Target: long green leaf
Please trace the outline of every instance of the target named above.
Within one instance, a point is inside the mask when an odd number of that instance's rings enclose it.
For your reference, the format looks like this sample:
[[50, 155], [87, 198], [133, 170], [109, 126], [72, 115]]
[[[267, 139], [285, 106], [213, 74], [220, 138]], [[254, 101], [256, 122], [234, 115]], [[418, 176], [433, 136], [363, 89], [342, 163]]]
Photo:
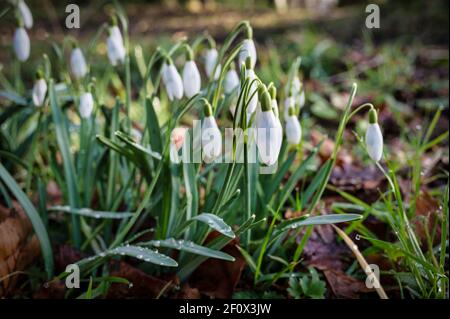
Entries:
[[107, 219], [120, 219], [132, 217], [134, 213], [128, 212], [116, 212], [96, 211], [89, 208], [73, 208], [69, 206], [54, 206], [48, 209], [50, 211], [59, 211], [67, 213], [75, 214], [87, 217], [90, 217], [98, 219], [102, 218]]
[[33, 205], [29, 199], [12, 177], [0, 162], [0, 177], [6, 185], [14, 195], [20, 203], [28, 217], [39, 240], [41, 248], [42, 255], [44, 259], [45, 267], [47, 273], [47, 277], [50, 279], [53, 275], [53, 270], [54, 266], [52, 249], [47, 231], [38, 213]]

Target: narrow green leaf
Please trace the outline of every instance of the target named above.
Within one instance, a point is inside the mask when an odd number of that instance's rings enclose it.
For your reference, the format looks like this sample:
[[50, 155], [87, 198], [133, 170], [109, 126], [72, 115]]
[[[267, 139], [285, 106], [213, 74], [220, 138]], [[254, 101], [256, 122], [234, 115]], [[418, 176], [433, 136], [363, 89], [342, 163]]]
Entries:
[[198, 221], [206, 224], [211, 228], [226, 236], [230, 238], [235, 238], [235, 235], [231, 227], [224, 222], [223, 219], [215, 215], [208, 213], [203, 213], [201, 214], [193, 217], [187, 222], [194, 221]]
[[333, 224], [362, 219], [362, 215], [356, 214], [331, 214], [329, 215], [312, 216], [302, 220], [296, 221], [287, 221], [283, 223], [278, 226], [281, 230], [281, 231], [285, 231], [289, 229], [295, 229], [303, 226], [318, 225]]
[[128, 218], [134, 215], [130, 212], [116, 212], [96, 211], [89, 208], [72, 208], [69, 206], [54, 206], [50, 208], [49, 207], [48, 211], [59, 211], [67, 213], [75, 214], [87, 217], [90, 217], [98, 219], [102, 218], [109, 219], [119, 219]]
[[47, 277], [50, 279], [53, 275], [53, 267], [54, 267], [52, 250], [48, 234], [46, 229], [38, 213], [32, 203], [12, 177], [0, 162], [0, 177], [16, 198], [20, 203], [28, 217], [39, 240], [41, 248], [42, 255], [44, 259], [45, 267], [47, 273]]

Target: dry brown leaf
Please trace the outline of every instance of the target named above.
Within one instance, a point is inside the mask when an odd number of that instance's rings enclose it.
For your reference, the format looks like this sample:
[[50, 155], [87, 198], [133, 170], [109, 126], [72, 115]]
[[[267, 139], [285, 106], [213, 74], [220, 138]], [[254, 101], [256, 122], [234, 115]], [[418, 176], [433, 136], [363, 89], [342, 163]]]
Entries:
[[14, 274], [19, 273], [27, 267], [40, 253], [39, 243], [35, 235], [31, 236], [32, 230], [32, 226], [22, 208], [15, 200], [12, 209], [0, 206], [0, 296], [6, 295], [13, 290], [19, 278]]

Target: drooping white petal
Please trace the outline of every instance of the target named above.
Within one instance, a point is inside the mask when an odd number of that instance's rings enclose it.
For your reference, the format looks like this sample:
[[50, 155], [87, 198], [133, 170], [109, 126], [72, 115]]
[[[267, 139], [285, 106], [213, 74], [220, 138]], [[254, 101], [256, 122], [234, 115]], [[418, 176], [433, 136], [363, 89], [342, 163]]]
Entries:
[[245, 63], [247, 57], [250, 57], [251, 61], [251, 65], [253, 69], [255, 65], [257, 60], [257, 53], [253, 39], [245, 39], [239, 53], [239, 67], [241, 67], [243, 63]]
[[94, 104], [93, 95], [89, 92], [85, 92], [80, 95], [79, 108], [79, 112], [81, 117], [84, 118], [88, 118], [90, 117], [93, 110]]
[[383, 138], [381, 130], [378, 124], [376, 123], [372, 123], [374, 124], [369, 124], [366, 132], [365, 141], [367, 149], [369, 155], [373, 160], [378, 162], [382, 158], [383, 152]]
[[107, 39], [107, 52], [110, 63], [114, 66], [115, 66], [119, 63], [123, 63], [125, 59], [126, 51], [123, 43], [117, 35], [115, 35], [111, 32]]
[[228, 70], [225, 76], [224, 83], [224, 90], [226, 94], [229, 94], [233, 92], [239, 85], [239, 77], [235, 69], [231, 69], [229, 70]]
[[30, 53], [30, 40], [28, 35], [26, 31], [23, 27], [18, 27], [15, 31], [13, 40], [13, 44], [15, 53], [18, 60], [22, 62], [26, 61], [29, 57]]
[[301, 83], [300, 79], [297, 75], [295, 76], [294, 76], [292, 80], [291, 89], [292, 95], [296, 95], [300, 92], [302, 84]]
[[164, 64], [162, 70], [162, 77], [169, 99], [170, 100], [177, 99], [181, 99], [183, 96], [183, 81], [174, 64]]
[[[218, 53], [217, 49], [213, 48], [212, 48], [208, 50], [207, 51], [205, 55], [205, 68], [208, 78], [212, 78], [212, 73], [214, 72], [214, 68], [217, 62], [218, 58]], [[221, 66], [222, 65], [218, 64], [214, 75], [214, 80], [216, 80], [219, 78], [221, 70]]]
[[30, 29], [32, 28], [33, 24], [33, 17], [31, 12], [28, 6], [23, 0], [19, 0], [17, 6], [18, 9], [25, 27], [25, 28]]
[[257, 113], [256, 123], [257, 131], [257, 140], [258, 152], [260, 161], [267, 165], [272, 165], [277, 162], [281, 147], [282, 141], [282, 133], [279, 129], [278, 121], [272, 111], [262, 111]]
[[250, 101], [247, 107], [247, 114], [251, 114], [255, 111], [258, 104], [258, 95], [257, 91], [258, 89], [258, 85], [257, 81], [253, 81], [257, 78], [255, 73], [253, 69], [247, 69], [246, 72], [246, 77], [248, 77], [251, 84], [249, 92], [249, 98], [253, 93], [253, 96]]
[[204, 118], [202, 125], [202, 151], [203, 159], [206, 163], [210, 163], [219, 157], [222, 151], [222, 139], [221, 134], [214, 117], [212, 115]]
[[83, 53], [79, 47], [77, 47], [72, 50], [70, 59], [70, 63], [71, 71], [73, 75], [76, 79], [79, 79], [83, 77], [87, 74], [88, 70], [86, 62]]
[[293, 115], [287, 117], [286, 122], [286, 137], [289, 144], [296, 145], [300, 143], [302, 131], [301, 130], [301, 126], [297, 116]]
[[305, 104], [305, 93], [303, 89], [301, 92], [296, 95], [297, 106], [298, 105], [302, 109]]
[[40, 77], [35, 83], [33, 87], [32, 96], [32, 98], [34, 105], [38, 107], [43, 105], [45, 97], [47, 90], [47, 85], [45, 79], [41, 78]]
[[120, 29], [117, 25], [113, 25], [110, 29], [111, 34], [118, 42], [123, 44], [124, 42], [122, 34]]
[[182, 75], [183, 81], [183, 86], [185, 95], [189, 98], [200, 92], [201, 86], [201, 78], [200, 73], [196, 64], [194, 60], [191, 60], [186, 62], [184, 66]]

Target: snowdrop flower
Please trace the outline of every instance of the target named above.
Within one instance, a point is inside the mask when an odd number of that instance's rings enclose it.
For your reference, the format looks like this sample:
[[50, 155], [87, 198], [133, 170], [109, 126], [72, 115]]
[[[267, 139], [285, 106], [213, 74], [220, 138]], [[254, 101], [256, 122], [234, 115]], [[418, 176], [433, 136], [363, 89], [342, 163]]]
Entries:
[[284, 119], [286, 120], [289, 116], [289, 110], [291, 107], [295, 109], [295, 95], [294, 97], [291, 93], [284, 101]]
[[[258, 82], [256, 81], [257, 77], [252, 67], [251, 66], [251, 59], [249, 56], [246, 60], [246, 70], [245, 74], [246, 78], [248, 78], [251, 85], [249, 91], [249, 97], [255, 92], [257, 92], [258, 88]], [[247, 112], [247, 121], [249, 121], [252, 115], [255, 111], [257, 107], [258, 103], [258, 93], [257, 93], [255, 94], [254, 94], [249, 103], [247, 107], [246, 114]]]
[[32, 93], [32, 97], [33, 103], [36, 107], [42, 106], [44, 102], [46, 93], [47, 91], [47, 85], [45, 80], [43, 77], [42, 72], [38, 72], [36, 81], [33, 87]]
[[373, 160], [377, 162], [381, 160], [383, 153], [383, 137], [380, 128], [378, 124], [377, 113], [375, 109], [371, 109], [369, 112], [369, 124], [366, 133], [365, 137], [365, 141], [367, 149], [369, 155]]
[[276, 99], [276, 95], [277, 91], [276, 92], [276, 88], [272, 83], [270, 84], [268, 89], [271, 97], [271, 104], [272, 110], [275, 116], [277, 124], [278, 136], [280, 136], [281, 140], [280, 144], [282, 141], [283, 135], [283, 131], [281, 122], [279, 116], [278, 104]]
[[200, 73], [196, 64], [194, 60], [192, 49], [188, 48], [187, 51], [187, 60], [184, 66], [182, 74], [183, 86], [185, 95], [189, 98], [200, 92], [201, 86], [201, 78]]
[[[205, 55], [205, 68], [207, 76], [211, 79], [213, 77], [212, 73], [214, 72], [214, 68], [218, 60], [218, 53], [217, 48], [213, 47], [209, 49], [208, 49]], [[221, 70], [221, 66], [222, 65], [218, 64], [214, 75], [214, 80], [216, 80], [219, 78]]]
[[81, 117], [85, 119], [90, 117], [92, 113], [94, 105], [93, 95], [89, 92], [85, 92], [81, 94], [79, 104], [79, 112]]
[[305, 94], [303, 85], [298, 76], [297, 74], [293, 79], [291, 87], [291, 95], [295, 97], [295, 103], [301, 108], [304, 106], [305, 102]]
[[231, 64], [231, 67], [227, 72], [225, 76], [224, 83], [224, 90], [226, 94], [229, 94], [233, 92], [239, 85], [239, 77], [235, 69], [234, 64]]
[[282, 131], [279, 130], [277, 119], [272, 110], [271, 97], [264, 85], [259, 92], [261, 104], [261, 111], [257, 113], [256, 119], [257, 135], [257, 144], [259, 157], [260, 161], [269, 166], [274, 164], [277, 162], [281, 147], [282, 141]]
[[108, 30], [109, 34], [107, 41], [107, 54], [111, 64], [115, 66], [119, 63], [124, 63], [126, 52], [125, 46], [124, 45], [122, 36], [120, 30], [117, 26], [113, 26]]
[[71, 72], [76, 79], [80, 79], [84, 77], [87, 73], [88, 72], [88, 68], [82, 51], [79, 47], [75, 45], [71, 52], [70, 61]]
[[22, 62], [26, 61], [29, 57], [30, 53], [30, 40], [28, 35], [25, 29], [21, 26], [19, 26], [15, 31], [13, 41], [13, 45], [16, 56], [18, 60]]
[[253, 34], [253, 32], [250, 26], [247, 29], [247, 37], [243, 42], [242, 46], [239, 52], [239, 65], [241, 66], [246, 60], [249, 56], [251, 60], [251, 64], [252, 68], [254, 68], [257, 60], [257, 54], [254, 42], [252, 38]]
[[296, 145], [300, 143], [302, 134], [300, 122], [295, 114], [295, 111], [293, 107], [290, 107], [288, 116], [286, 119], [286, 135], [288, 143], [292, 145]]
[[222, 151], [222, 140], [221, 133], [218, 127], [215, 119], [212, 113], [211, 105], [205, 100], [205, 117], [202, 124], [202, 136], [201, 140], [202, 148], [203, 159], [206, 163], [210, 163], [219, 157]]
[[19, 0], [17, 4], [17, 8], [19, 12], [24, 25], [26, 29], [31, 29], [33, 25], [33, 18], [30, 10], [26, 3], [22, 0]]
[[162, 78], [170, 101], [173, 101], [175, 99], [181, 99], [183, 96], [183, 82], [181, 77], [173, 63], [169, 57], [168, 62], [164, 62], [162, 69]]

